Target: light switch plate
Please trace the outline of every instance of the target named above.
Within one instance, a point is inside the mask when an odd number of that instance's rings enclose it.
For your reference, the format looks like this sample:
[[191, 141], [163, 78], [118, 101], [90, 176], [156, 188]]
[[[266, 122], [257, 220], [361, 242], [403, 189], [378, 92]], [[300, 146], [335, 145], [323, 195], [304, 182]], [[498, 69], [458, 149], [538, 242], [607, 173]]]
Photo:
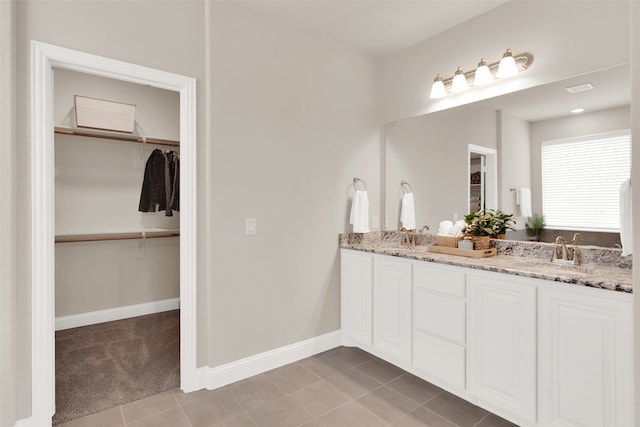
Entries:
[[256, 235], [257, 231], [256, 226], [256, 218], [246, 218], [245, 221], [245, 235]]

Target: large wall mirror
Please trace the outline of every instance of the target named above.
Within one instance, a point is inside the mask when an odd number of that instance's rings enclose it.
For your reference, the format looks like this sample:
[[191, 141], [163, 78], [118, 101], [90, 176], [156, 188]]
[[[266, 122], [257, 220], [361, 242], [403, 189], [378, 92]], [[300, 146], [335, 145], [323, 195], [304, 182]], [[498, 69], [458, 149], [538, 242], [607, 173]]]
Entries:
[[[541, 145], [544, 141], [567, 139], [630, 129], [630, 68], [628, 64], [622, 64], [552, 83], [458, 107], [390, 123], [386, 125], [385, 169], [385, 230], [398, 229], [402, 191], [400, 180], [411, 183], [414, 194], [417, 228], [428, 225], [435, 233], [441, 220], [461, 218], [469, 211], [469, 145], [478, 146], [497, 150], [497, 208], [516, 215], [518, 231], [510, 234], [508, 238], [527, 239], [525, 228], [526, 218], [520, 216], [513, 189], [526, 188], [531, 190], [531, 208], [533, 214], [543, 214], [542, 202]], [[576, 226], [583, 236], [582, 244], [595, 244], [601, 246], [613, 246], [620, 241], [617, 232], [592, 232]], [[543, 239], [549, 241], [559, 234], [568, 234], [575, 230], [549, 229]], [[571, 113], [575, 108], [584, 108], [583, 113]], [[577, 88], [572, 93], [566, 88]]]

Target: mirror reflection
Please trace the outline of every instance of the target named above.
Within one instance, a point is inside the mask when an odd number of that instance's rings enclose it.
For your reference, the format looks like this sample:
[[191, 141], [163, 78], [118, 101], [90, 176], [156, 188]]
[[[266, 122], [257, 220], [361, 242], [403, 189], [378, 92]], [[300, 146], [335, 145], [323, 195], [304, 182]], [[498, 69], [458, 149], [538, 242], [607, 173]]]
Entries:
[[[611, 247], [620, 243], [619, 234], [612, 222], [589, 220], [585, 215], [601, 200], [610, 199], [607, 203], [617, 209], [618, 193], [609, 189], [602, 195], [594, 191], [583, 193], [573, 190], [556, 189], [555, 197], [565, 201], [576, 209], [560, 220], [550, 207], [551, 194], [548, 183], [543, 184], [542, 147], [591, 139], [607, 138], [628, 132], [630, 125], [630, 70], [627, 63], [541, 86], [471, 104], [390, 123], [386, 127], [385, 180], [385, 229], [392, 230], [400, 228], [401, 201], [403, 192], [400, 182], [407, 181], [413, 187], [416, 224], [418, 228], [427, 225], [432, 230], [437, 230], [440, 221], [461, 219], [476, 207], [497, 208], [516, 216], [518, 230], [507, 235], [511, 239], [552, 241], [558, 235], [571, 236], [573, 232], [580, 231], [582, 238], [581, 244]], [[577, 158], [590, 153], [596, 160], [606, 156], [585, 146], [578, 146]], [[527, 222], [533, 224], [539, 215], [546, 215], [544, 230], [527, 230]], [[530, 207], [523, 211], [518, 197], [530, 192]], [[580, 161], [587, 174], [595, 174], [595, 166]], [[615, 168], [623, 175], [628, 175], [624, 165]], [[477, 171], [481, 173], [480, 186], [474, 184], [478, 177]], [[570, 178], [577, 174], [572, 172], [563, 176]], [[532, 217], [522, 216], [523, 212], [530, 212]], [[583, 112], [571, 112], [579, 107]]]

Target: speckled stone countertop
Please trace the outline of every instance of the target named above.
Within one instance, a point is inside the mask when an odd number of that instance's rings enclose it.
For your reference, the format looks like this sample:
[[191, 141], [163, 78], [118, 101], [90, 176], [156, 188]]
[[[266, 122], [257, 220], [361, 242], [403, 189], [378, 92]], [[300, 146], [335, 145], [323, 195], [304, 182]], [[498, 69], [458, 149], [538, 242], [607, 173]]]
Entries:
[[363, 234], [353, 233], [341, 234], [339, 240], [340, 248], [355, 250], [431, 262], [496, 272], [584, 286], [630, 293], [632, 292], [632, 256], [621, 256], [621, 250], [588, 246], [579, 246], [580, 266], [569, 266], [555, 265], [550, 262], [554, 244], [546, 243], [500, 240], [492, 240], [492, 245], [497, 248], [497, 256], [482, 258], [473, 258], [429, 252], [426, 245], [435, 244], [435, 236], [428, 234], [415, 233], [416, 247], [401, 246], [402, 234], [395, 232], [372, 232]]

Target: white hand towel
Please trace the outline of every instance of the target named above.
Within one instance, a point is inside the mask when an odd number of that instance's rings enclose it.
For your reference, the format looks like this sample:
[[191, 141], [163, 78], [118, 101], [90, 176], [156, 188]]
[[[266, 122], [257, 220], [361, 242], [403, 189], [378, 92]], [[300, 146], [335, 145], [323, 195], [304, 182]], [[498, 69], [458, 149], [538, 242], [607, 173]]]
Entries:
[[362, 190], [356, 190], [351, 207], [350, 222], [353, 226], [353, 233], [365, 233], [369, 232], [369, 204], [367, 192]]
[[415, 213], [415, 209], [413, 193], [404, 193], [402, 198], [400, 219], [404, 228], [408, 230], [412, 230], [416, 229]]
[[622, 254], [624, 256], [632, 254], [633, 250], [633, 230], [632, 225], [633, 221], [632, 212], [632, 207], [631, 184], [630, 179], [625, 180], [620, 187], [620, 237], [623, 251]]
[[443, 236], [452, 236], [454, 231], [454, 226], [452, 222], [452, 221], [445, 220], [445, 221], [440, 222], [439, 227], [438, 233], [436, 234]]
[[516, 194], [516, 204], [519, 208], [521, 217], [532, 217], [531, 200], [531, 190], [528, 188], [519, 188], [515, 190]]
[[463, 220], [458, 220], [453, 226], [453, 236], [455, 237], [459, 237], [463, 235], [463, 231], [466, 226], [466, 222]]

